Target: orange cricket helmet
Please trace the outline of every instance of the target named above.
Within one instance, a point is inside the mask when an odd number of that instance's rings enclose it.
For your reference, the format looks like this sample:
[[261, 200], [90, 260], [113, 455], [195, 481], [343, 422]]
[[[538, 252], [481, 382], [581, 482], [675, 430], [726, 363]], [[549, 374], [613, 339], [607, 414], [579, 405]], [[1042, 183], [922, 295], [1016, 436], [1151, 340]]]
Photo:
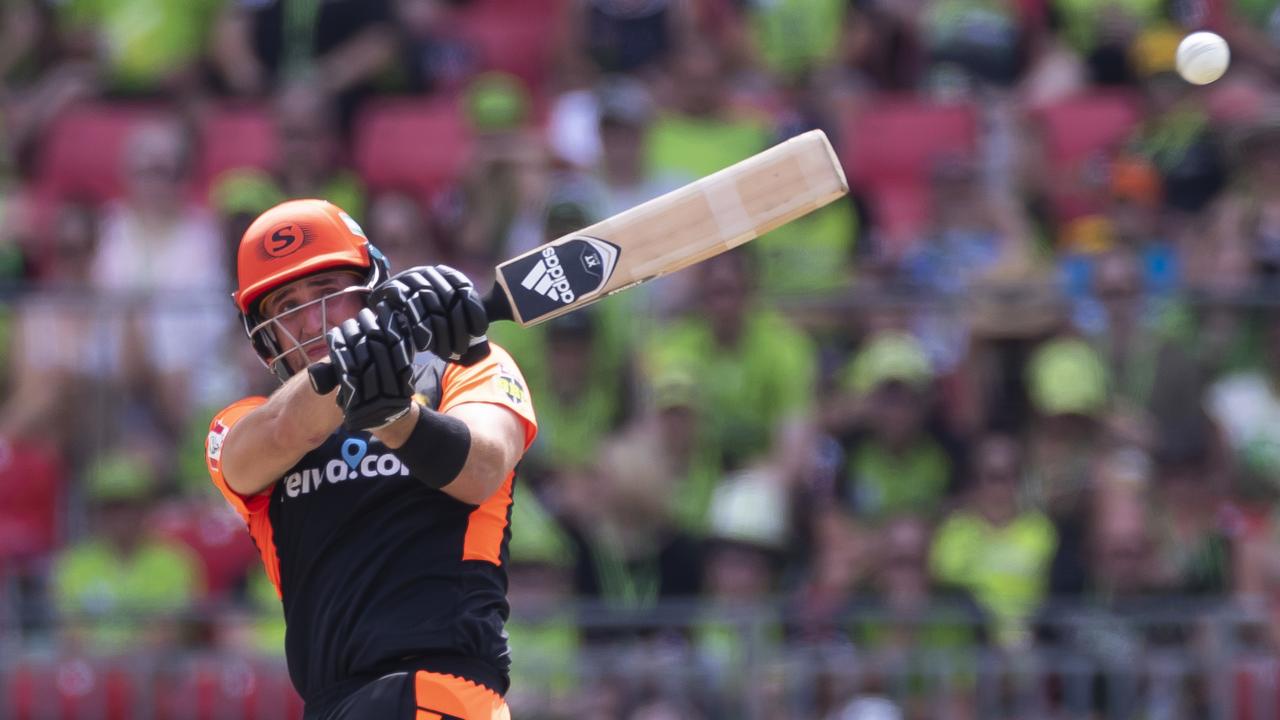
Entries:
[[275, 289], [318, 272], [349, 268], [364, 275], [366, 288], [371, 289], [389, 277], [389, 266], [385, 256], [372, 245], [358, 224], [344, 211], [325, 200], [303, 199], [283, 202], [263, 212], [246, 230], [240, 241], [237, 256], [237, 289], [232, 296], [254, 348], [266, 366], [284, 380], [291, 374], [286, 363], [276, 362], [284, 354], [279, 341], [271, 332], [263, 332], [264, 321], [259, 312], [260, 301]]

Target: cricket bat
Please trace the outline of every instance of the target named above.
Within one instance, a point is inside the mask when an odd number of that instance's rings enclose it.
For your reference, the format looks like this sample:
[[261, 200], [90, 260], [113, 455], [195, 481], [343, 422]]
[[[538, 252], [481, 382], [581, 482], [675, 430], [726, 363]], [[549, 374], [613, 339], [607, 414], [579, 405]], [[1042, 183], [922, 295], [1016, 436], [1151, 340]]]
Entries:
[[824, 132], [813, 129], [701, 179], [497, 265], [496, 285], [484, 303], [491, 319], [512, 320], [527, 328], [593, 303], [602, 298], [713, 257], [824, 206], [848, 192], [848, 186], [842, 168]]
[[[496, 285], [483, 301], [490, 320], [511, 320], [527, 328], [586, 306], [612, 294], [716, 256], [824, 206], [847, 193], [848, 185], [841, 165], [825, 133], [815, 129], [792, 138], [715, 173], [501, 263], [496, 268]], [[479, 338], [458, 362], [469, 365], [488, 355], [487, 342]]]

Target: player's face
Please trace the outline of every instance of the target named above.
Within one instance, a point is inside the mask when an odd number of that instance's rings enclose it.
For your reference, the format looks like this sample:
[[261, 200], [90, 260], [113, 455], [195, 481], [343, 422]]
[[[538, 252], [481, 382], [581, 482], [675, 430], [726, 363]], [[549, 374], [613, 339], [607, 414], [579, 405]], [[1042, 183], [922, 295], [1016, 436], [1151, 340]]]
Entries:
[[328, 330], [348, 319], [354, 318], [364, 306], [365, 294], [358, 275], [350, 271], [341, 270], [312, 275], [279, 288], [264, 298], [261, 307], [262, 315], [272, 323], [272, 330], [282, 353], [281, 361], [287, 363], [291, 371], [296, 373], [310, 364], [328, 356], [328, 350], [324, 337]]

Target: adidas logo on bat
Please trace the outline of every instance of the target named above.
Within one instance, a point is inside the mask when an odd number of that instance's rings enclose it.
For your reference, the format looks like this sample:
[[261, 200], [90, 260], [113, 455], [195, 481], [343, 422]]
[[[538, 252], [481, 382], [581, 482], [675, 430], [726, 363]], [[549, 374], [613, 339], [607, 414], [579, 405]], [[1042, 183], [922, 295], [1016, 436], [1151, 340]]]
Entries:
[[576, 298], [557, 255], [554, 247], [548, 247], [541, 251], [542, 257], [525, 276], [521, 283], [524, 288], [534, 291], [553, 300], [567, 304], [572, 303]]

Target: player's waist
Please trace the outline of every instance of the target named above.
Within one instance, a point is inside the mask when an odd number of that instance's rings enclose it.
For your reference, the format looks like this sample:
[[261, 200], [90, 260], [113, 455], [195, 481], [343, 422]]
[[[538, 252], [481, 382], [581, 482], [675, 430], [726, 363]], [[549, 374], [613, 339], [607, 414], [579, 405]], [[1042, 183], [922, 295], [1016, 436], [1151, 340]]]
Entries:
[[387, 675], [400, 672], [414, 672], [421, 670], [452, 675], [478, 684], [500, 695], [505, 695], [509, 682], [508, 675], [483, 660], [457, 655], [442, 654], [412, 656], [380, 664], [367, 672], [359, 673], [311, 694], [306, 703], [304, 720], [319, 720], [346, 698], [370, 682]]

